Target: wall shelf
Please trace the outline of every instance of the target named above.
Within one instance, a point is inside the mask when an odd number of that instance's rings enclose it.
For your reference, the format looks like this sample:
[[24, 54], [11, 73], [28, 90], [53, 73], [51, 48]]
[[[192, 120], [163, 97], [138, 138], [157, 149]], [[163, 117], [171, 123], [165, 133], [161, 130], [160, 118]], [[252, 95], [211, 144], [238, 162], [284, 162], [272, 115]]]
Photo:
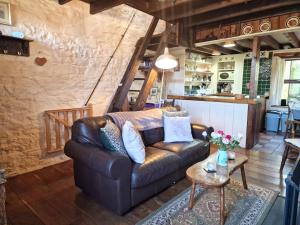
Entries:
[[26, 56], [26, 57], [30, 56], [30, 53], [29, 42], [31, 42], [34, 40], [18, 38], [10, 36], [4, 35], [0, 35], [0, 54], [11, 55], [22, 56]]

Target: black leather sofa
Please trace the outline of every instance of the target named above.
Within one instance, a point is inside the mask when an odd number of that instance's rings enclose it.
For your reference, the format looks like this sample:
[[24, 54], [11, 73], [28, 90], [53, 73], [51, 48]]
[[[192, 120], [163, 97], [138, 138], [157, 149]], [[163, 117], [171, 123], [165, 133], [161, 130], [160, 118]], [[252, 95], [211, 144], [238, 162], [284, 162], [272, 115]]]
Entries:
[[162, 128], [158, 128], [141, 132], [142, 137], [146, 147], [146, 159], [144, 164], [136, 164], [129, 158], [116, 152], [107, 151], [103, 147], [99, 137], [100, 128], [105, 126], [107, 117], [91, 117], [82, 119], [76, 121], [72, 127], [72, 138], [65, 146], [65, 154], [73, 159], [75, 184], [85, 193], [93, 198], [107, 208], [121, 215], [128, 211], [129, 209], [173, 184], [184, 177], [186, 169], [193, 164], [208, 157], [210, 152], [209, 147], [209, 143], [202, 135], [202, 131], [207, 130], [210, 134], [214, 129], [199, 125], [192, 124], [192, 130], [194, 141], [189, 143], [163, 143], [164, 132]]

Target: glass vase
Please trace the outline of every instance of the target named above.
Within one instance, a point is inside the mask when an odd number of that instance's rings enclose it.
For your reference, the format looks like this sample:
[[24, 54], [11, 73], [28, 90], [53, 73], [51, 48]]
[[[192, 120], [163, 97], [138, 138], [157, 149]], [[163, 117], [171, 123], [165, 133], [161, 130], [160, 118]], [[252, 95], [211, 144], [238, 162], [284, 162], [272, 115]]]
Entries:
[[219, 148], [218, 150], [217, 159], [217, 161], [216, 159], [218, 165], [221, 166], [225, 167], [228, 166], [228, 155], [226, 149], [222, 148]]

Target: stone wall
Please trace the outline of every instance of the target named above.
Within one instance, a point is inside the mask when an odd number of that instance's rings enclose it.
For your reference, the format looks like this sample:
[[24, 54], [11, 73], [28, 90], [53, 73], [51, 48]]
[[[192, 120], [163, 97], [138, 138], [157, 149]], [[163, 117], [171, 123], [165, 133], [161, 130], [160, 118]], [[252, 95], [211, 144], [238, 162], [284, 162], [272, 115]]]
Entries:
[[[44, 155], [43, 114], [45, 110], [83, 106], [108, 60], [114, 50], [134, 13], [136, 15], [121, 45], [103, 77], [91, 101], [94, 105], [94, 113], [99, 116], [105, 112], [132, 55], [137, 39], [144, 35], [152, 19], [150, 16], [124, 5], [117, 7], [95, 15], [89, 15], [89, 5], [85, 3], [75, 0], [62, 6], [53, 0], [11, 0], [11, 6], [13, 22], [13, 26], [0, 25], [0, 30], [5, 34], [9, 34], [13, 31], [23, 31], [26, 37], [34, 40], [30, 45], [31, 57], [20, 57], [4, 55], [0, 55], [0, 83], [1, 87], [0, 110], [0, 167], [7, 169], [8, 175], [11, 176], [30, 171], [64, 161], [68, 158], [62, 154], [51, 156]], [[49, 61], [43, 66], [39, 66], [34, 63], [35, 57], [45, 57]], [[157, 32], [161, 32], [165, 28], [161, 22]]]

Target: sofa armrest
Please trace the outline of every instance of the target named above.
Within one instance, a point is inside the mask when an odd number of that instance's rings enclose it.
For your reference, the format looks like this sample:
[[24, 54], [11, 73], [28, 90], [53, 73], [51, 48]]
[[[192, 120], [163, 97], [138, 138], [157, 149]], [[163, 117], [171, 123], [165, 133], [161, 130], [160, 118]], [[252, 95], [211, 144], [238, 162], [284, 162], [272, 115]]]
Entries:
[[[197, 124], [191, 124], [192, 132], [193, 137], [196, 139], [205, 140], [205, 141], [209, 141], [209, 138], [211, 134], [214, 130], [212, 127], [208, 127], [203, 125]], [[208, 135], [209, 136], [205, 137], [201, 134], [205, 131], [206, 131]]]
[[131, 161], [128, 157], [124, 156], [119, 153], [115, 152], [111, 152], [103, 150], [98, 147], [91, 145], [78, 143], [72, 140], [71, 140], [66, 143], [64, 150], [66, 155], [74, 159], [79, 161], [84, 164], [88, 167], [94, 170], [109, 178], [116, 179], [129, 176], [131, 172]]

